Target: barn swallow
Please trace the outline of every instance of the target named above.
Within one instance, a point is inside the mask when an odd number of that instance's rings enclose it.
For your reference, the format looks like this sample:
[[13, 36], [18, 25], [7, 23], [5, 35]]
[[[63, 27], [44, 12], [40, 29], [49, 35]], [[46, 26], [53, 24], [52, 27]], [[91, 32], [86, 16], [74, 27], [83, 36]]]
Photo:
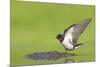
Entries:
[[64, 31], [62, 34], [58, 34], [56, 38], [61, 42], [59, 43], [63, 43], [62, 44], [65, 48], [67, 50], [73, 50], [77, 48], [84, 43], [77, 43], [77, 41], [79, 37], [84, 31], [88, 25], [91, 21], [93, 19], [89, 18], [86, 18], [88, 19], [85, 19], [81, 21], [79, 22], [81, 23], [75, 24], [74, 24], [70, 26], [66, 29]]

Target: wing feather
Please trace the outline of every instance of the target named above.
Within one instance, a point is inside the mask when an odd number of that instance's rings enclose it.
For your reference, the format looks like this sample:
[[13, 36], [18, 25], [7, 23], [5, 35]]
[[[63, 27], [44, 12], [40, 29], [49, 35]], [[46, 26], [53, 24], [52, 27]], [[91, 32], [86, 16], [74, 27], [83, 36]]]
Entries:
[[76, 24], [70, 26], [69, 28], [65, 29], [64, 34], [68, 36], [70, 35], [70, 37], [69, 37], [72, 42], [75, 43], [76, 43], [79, 37], [86, 28], [90, 22], [92, 20], [88, 18], [89, 19], [82, 20], [80, 23]]

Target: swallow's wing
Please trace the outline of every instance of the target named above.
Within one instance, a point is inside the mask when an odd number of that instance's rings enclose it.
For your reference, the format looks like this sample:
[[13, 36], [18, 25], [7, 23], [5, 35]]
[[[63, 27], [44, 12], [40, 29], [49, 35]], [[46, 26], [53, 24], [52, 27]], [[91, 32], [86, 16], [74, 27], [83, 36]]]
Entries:
[[76, 24], [73, 25], [66, 29], [65, 28], [64, 34], [69, 37], [70, 40], [74, 43], [76, 43], [78, 38], [81, 34], [86, 28], [90, 22], [92, 20], [88, 18], [89, 19], [82, 20], [80, 23]]
[[74, 24], [68, 27], [68, 28], [64, 30], [64, 34], [71, 28], [77, 24]]

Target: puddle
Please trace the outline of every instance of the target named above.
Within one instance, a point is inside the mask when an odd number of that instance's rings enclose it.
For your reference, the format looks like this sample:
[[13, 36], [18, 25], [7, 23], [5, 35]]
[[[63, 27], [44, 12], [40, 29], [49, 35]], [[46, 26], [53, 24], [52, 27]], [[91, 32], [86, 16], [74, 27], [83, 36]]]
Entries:
[[[61, 52], [57, 51], [50, 51], [46, 52], [36, 52], [29, 54], [27, 54], [23, 57], [27, 59], [33, 60], [32, 64], [53, 64], [64, 63], [74, 63], [83, 62], [94, 61], [89, 57], [92, 57], [92, 53], [91, 55], [89, 54], [81, 54], [83, 55], [79, 54], [81, 55], [78, 54], [78, 55], [74, 53]], [[33, 62], [34, 62], [35, 63], [33, 63]]]
[[[51, 51], [47, 52], [33, 52], [35, 53], [25, 55], [26, 58], [36, 60], [57, 60], [61, 58], [64, 58], [72, 56], [76, 56], [76, 54], [63, 52], [54, 51]], [[68, 62], [74, 62], [74, 60], [72, 59], [67, 59], [66, 58], [65, 63]]]

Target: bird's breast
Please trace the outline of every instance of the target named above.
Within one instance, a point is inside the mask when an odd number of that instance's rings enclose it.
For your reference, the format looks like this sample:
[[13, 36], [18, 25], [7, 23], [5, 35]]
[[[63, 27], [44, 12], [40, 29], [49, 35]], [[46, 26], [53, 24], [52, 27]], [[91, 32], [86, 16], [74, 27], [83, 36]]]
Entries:
[[73, 49], [74, 47], [73, 43], [72, 45], [73, 40], [72, 42], [73, 37], [72, 36], [73, 28], [71, 28], [71, 30], [66, 33], [63, 41], [62, 42], [63, 45], [68, 49]]
[[67, 49], [73, 49], [73, 47], [74, 47], [72, 43], [69, 43], [71, 42], [67, 39], [64, 39], [62, 43]]

